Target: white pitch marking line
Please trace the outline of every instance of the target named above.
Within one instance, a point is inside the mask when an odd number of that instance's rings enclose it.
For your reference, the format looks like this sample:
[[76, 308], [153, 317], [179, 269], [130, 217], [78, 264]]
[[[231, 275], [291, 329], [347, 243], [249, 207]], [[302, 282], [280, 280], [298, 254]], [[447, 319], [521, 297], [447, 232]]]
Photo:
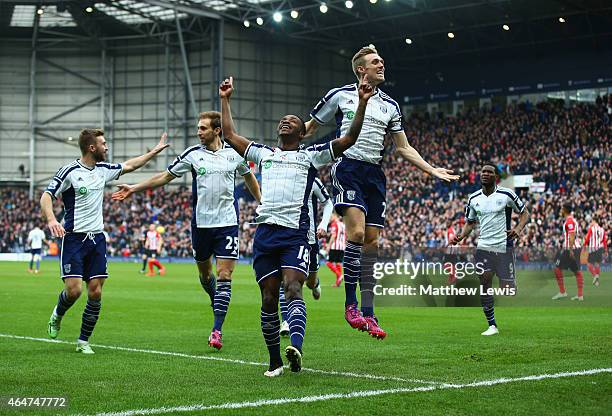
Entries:
[[[221, 357], [194, 355], [176, 352], [172, 352], [107, 345], [91, 344], [92, 347], [131, 352], [144, 353], [186, 358], [224, 362], [243, 365], [267, 367], [268, 363], [262, 363]], [[407, 383], [417, 383], [435, 385], [446, 385], [446, 383], [416, 379], [411, 379], [389, 376], [384, 376], [361, 373], [331, 371], [309, 368], [302, 368], [302, 371], [328, 375], [386, 381], [395, 381]], [[0, 333], [0, 337], [52, 343], [73, 345], [75, 343], [66, 341], [7, 334]]]
[[426, 386], [410, 388], [402, 388], [359, 391], [348, 393], [333, 393], [324, 395], [274, 399], [245, 402], [232, 402], [215, 405], [207, 405], [201, 404], [180, 406], [130, 410], [118, 412], [99, 413], [95, 416], [125, 416], [148, 415], [163, 413], [200, 411], [218, 409], [238, 409], [280, 405], [294, 403], [307, 403], [339, 399], [358, 398], [376, 396], [388, 394], [396, 394], [418, 392], [424, 392], [448, 389], [458, 389], [488, 386], [524, 381], [531, 381], [598, 374], [603, 373], [612, 373], [612, 368], [600, 368], [596, 369], [550, 374], [533, 375], [514, 378], [503, 378], [473, 382], [466, 384], [448, 384], [436, 386]]

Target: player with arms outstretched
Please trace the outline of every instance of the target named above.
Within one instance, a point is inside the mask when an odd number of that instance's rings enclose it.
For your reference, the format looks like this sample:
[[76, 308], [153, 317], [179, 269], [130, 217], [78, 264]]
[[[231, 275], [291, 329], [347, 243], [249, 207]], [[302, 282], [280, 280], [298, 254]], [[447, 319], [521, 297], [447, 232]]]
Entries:
[[[424, 172], [445, 181], [459, 179], [452, 171], [442, 168], [435, 168], [425, 161], [415, 149], [409, 145], [402, 124], [402, 116], [399, 104], [377, 87], [385, 81], [385, 63], [374, 47], [363, 47], [352, 57], [352, 70], [360, 83], [367, 75], [368, 83], [376, 89], [374, 95], [370, 100], [361, 132], [356, 144], [337, 160], [331, 169], [335, 210], [343, 216], [347, 234], [347, 242], [344, 256], [345, 304], [345, 318], [351, 327], [367, 332], [373, 337], [383, 339], [386, 335], [374, 314], [373, 293], [374, 282], [372, 268], [377, 259], [379, 234], [384, 225], [386, 209], [386, 179], [381, 165], [385, 134], [390, 133], [394, 141], [397, 154]], [[351, 84], [330, 90], [311, 111], [311, 120], [306, 123], [307, 135], [313, 134], [319, 126], [333, 119], [337, 122], [339, 137], [347, 132], [355, 115], [358, 102], [358, 84]], [[357, 282], [360, 281], [362, 308], [359, 312], [356, 291]]]
[[256, 210], [258, 227], [254, 239], [254, 260], [253, 265], [262, 296], [261, 321], [262, 332], [269, 352], [270, 364], [265, 376], [276, 377], [283, 373], [283, 364], [280, 352], [280, 321], [278, 315], [279, 291], [282, 281], [288, 305], [288, 317], [291, 345], [284, 349], [292, 372], [299, 372], [302, 366], [302, 347], [306, 324], [306, 307], [302, 294], [302, 287], [308, 274], [309, 258], [308, 232], [310, 225], [308, 202], [317, 169], [333, 161], [355, 143], [362, 125], [367, 103], [374, 91], [365, 78], [359, 86], [359, 103], [352, 125], [344, 136], [324, 144], [301, 147], [300, 143], [306, 132], [303, 120], [294, 115], [286, 115], [280, 121], [277, 129], [279, 146], [275, 148], [250, 141], [236, 133], [230, 110], [230, 98], [233, 92], [233, 78], [228, 78], [220, 85], [219, 94], [221, 98], [223, 135], [238, 153], [259, 166], [262, 177], [262, 194], [261, 203]]
[[[80, 158], [71, 163], [60, 168], [41, 197], [40, 203], [42, 212], [54, 237], [62, 237], [62, 246], [60, 264], [60, 271], [64, 286], [48, 323], [48, 334], [53, 340], [57, 337], [63, 316], [81, 295], [83, 281], [87, 284], [88, 298], [82, 318], [81, 332], [77, 344], [77, 352], [88, 354], [94, 353], [88, 341], [98, 320], [101, 307], [102, 287], [108, 276], [106, 254], [106, 239], [103, 232], [103, 201], [105, 184], [141, 167], [159, 153], [169, 146], [166, 142], [167, 134], [163, 134], [158, 144], [149, 152], [120, 164], [105, 163], [108, 149], [103, 131], [98, 129], [84, 129], [79, 136]], [[53, 200], [61, 195], [65, 210], [64, 225], [58, 222], [53, 211]]]
[[[200, 144], [188, 148], [171, 163], [166, 170], [136, 185], [119, 185], [120, 190], [113, 194], [113, 199], [123, 200], [134, 193], [163, 186], [187, 173], [191, 173], [192, 181], [192, 201], [193, 209], [191, 225], [191, 233], [194, 257], [199, 273], [200, 285], [209, 296], [213, 310], [214, 322], [208, 341], [208, 345], [218, 350], [222, 348], [222, 327], [230, 304], [232, 275], [239, 255], [239, 245], [238, 208], [234, 195], [236, 173], [242, 176], [248, 189], [256, 200], [260, 199], [259, 186], [255, 177], [240, 155], [224, 142], [221, 136], [221, 113], [213, 111], [200, 113], [197, 132]], [[215, 254], [217, 277], [212, 273], [212, 258]]]

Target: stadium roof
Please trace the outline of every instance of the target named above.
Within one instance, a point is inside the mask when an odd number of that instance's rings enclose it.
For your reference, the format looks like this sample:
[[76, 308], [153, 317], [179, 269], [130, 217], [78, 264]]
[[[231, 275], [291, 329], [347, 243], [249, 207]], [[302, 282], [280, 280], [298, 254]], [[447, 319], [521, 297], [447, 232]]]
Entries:
[[[479, 55], [516, 53], [537, 55], [544, 50], [596, 50], [609, 49], [612, 42], [612, 2], [605, 0], [539, 0], [535, 1], [485, 0], [329, 0], [325, 2], [294, 0], [102, 0], [0, 0], [0, 38], [19, 38], [31, 36], [37, 11], [39, 15], [39, 35], [64, 33], [99, 37], [110, 40], [115, 37], [138, 34], [145, 36], [152, 33], [151, 26], [174, 28], [174, 19], [208, 19], [230, 21], [242, 24], [245, 31], [264, 31], [283, 39], [293, 38], [347, 55], [360, 46], [370, 43], [385, 51], [385, 58], [402, 67], [452, 56], [471, 54]], [[281, 21], [274, 21], [274, 12], [280, 13]]]

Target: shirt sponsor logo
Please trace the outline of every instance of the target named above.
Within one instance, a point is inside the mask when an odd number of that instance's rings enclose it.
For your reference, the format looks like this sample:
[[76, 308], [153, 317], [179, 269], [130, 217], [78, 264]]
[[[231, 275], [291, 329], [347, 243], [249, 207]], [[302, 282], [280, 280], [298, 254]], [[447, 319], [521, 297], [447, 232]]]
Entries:
[[80, 195], [86, 195], [88, 193], [88, 189], [85, 187], [83, 186], [79, 188], [78, 191]]
[[202, 167], [198, 168], [198, 174], [200, 175], [204, 175], [208, 172], [207, 171], [205, 167]]
[[346, 115], [346, 117], [348, 120], [352, 120], [354, 117], [355, 113], [352, 111], [348, 111]]
[[272, 161], [268, 161], [270, 160], [263, 162], [263, 168], [265, 169], [269, 169], [272, 165]]

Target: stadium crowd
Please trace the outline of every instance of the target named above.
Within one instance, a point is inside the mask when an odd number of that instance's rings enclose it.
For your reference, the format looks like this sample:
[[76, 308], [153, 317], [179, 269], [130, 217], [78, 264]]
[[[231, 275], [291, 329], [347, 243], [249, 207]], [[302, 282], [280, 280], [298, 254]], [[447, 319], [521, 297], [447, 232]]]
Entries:
[[[443, 247], [447, 228], [452, 224], [458, 232], [463, 224], [463, 212], [467, 195], [480, 188], [478, 171], [484, 160], [496, 163], [504, 177], [511, 174], [533, 174], [534, 182], [546, 182], [544, 193], [533, 193], [523, 189], [517, 191], [531, 211], [531, 219], [518, 244], [526, 250], [556, 248], [562, 243], [561, 230], [564, 219], [560, 217], [561, 204], [569, 201], [575, 208], [575, 216], [582, 230], [581, 237], [588, 226], [587, 216], [599, 213], [599, 222], [609, 233], [612, 216], [612, 206], [609, 196], [611, 175], [610, 108], [607, 97], [602, 97], [594, 104], [577, 104], [567, 108], [559, 101], [510, 106], [504, 110], [485, 110], [471, 111], [452, 117], [440, 115], [413, 115], [405, 121], [405, 129], [410, 142], [432, 165], [450, 167], [461, 174], [462, 178], [456, 183], [448, 184], [433, 180], [396, 156], [390, 140], [382, 163], [387, 179], [387, 225], [381, 237], [382, 254], [398, 257], [408, 247]], [[149, 223], [158, 223], [166, 229], [163, 234], [165, 256], [191, 257], [190, 222], [192, 207], [189, 189], [181, 187], [157, 190], [135, 195], [126, 202], [113, 202], [108, 194], [104, 206], [105, 224], [109, 239], [108, 247], [111, 255], [128, 256], [139, 254], [143, 232]], [[44, 230], [37, 198], [31, 201], [24, 190], [5, 188], [0, 190], [2, 209], [0, 216], [0, 252], [17, 252], [25, 250], [27, 234], [37, 222]], [[240, 199], [239, 204], [242, 235], [240, 249], [243, 256], [251, 256], [256, 203]], [[331, 186], [328, 168], [319, 174], [327, 187]], [[465, 244], [474, 245], [476, 233]]]

